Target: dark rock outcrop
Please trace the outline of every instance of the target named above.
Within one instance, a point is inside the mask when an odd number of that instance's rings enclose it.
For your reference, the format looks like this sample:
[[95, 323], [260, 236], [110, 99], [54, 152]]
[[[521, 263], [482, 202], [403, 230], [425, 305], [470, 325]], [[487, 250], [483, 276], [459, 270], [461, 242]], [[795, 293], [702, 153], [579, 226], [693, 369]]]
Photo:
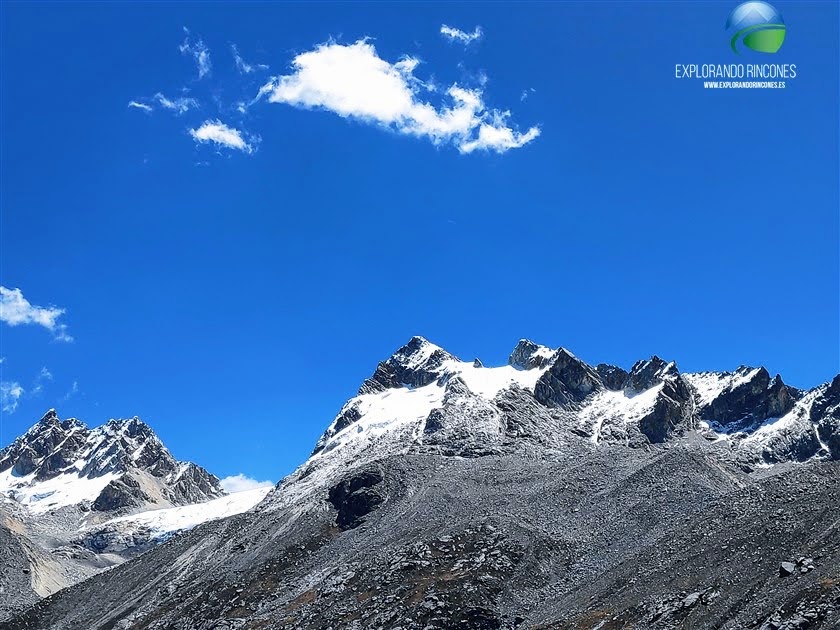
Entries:
[[550, 355], [550, 350], [544, 346], [541, 346], [527, 339], [521, 339], [510, 355], [508, 361], [511, 366], [526, 370], [536, 368], [542, 368], [549, 364], [551, 360]]
[[329, 490], [328, 497], [329, 501], [337, 511], [337, 523], [340, 528], [345, 530], [357, 527], [364, 521], [365, 517], [378, 507], [384, 500], [384, 496], [376, 488], [383, 480], [382, 474], [377, 471], [363, 471], [338, 483]]
[[639, 430], [653, 443], [662, 443], [679, 427], [689, 425], [693, 408], [690, 389], [681, 377], [677, 376], [662, 381], [662, 388], [658, 393], [652, 411], [644, 416], [639, 421]]
[[561, 347], [555, 354], [551, 365], [537, 382], [534, 393], [535, 397], [539, 402], [551, 406], [564, 406], [581, 401], [589, 395], [603, 386], [596, 371], [566, 350]]
[[762, 367], [756, 370], [746, 367], [741, 367], [735, 373], [744, 377], [742, 382], [733, 387], [722, 392], [708, 405], [699, 410], [700, 417], [724, 427], [743, 427], [760, 422], [769, 418], [782, 416], [792, 408], [795, 402], [797, 392], [785, 385], [779, 375], [771, 378], [767, 370]]
[[596, 372], [607, 389], [615, 391], [621, 390], [625, 387], [629, 373], [625, 370], [617, 366], [601, 363], [596, 366]]
[[667, 378], [672, 377], [676, 377], [679, 373], [675, 363], [671, 362], [667, 362], [657, 356], [654, 356], [649, 359], [639, 361], [632, 366], [625, 383], [625, 386], [637, 392], [644, 391], [657, 385]]

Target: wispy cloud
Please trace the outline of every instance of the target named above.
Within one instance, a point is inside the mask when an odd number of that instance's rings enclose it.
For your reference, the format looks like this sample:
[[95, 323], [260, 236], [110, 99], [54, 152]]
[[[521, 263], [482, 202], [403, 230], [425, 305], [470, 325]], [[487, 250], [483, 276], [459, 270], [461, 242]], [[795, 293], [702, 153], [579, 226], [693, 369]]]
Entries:
[[220, 480], [221, 487], [228, 493], [232, 493], [259, 488], [272, 487], [275, 483], [271, 481], [259, 481], [241, 473], [236, 475], [226, 477]]
[[51, 332], [56, 340], [66, 342], [72, 342], [73, 338], [67, 333], [67, 326], [58, 320], [65, 312], [65, 310], [54, 306], [44, 307], [33, 305], [25, 298], [19, 288], [11, 289], [0, 286], [0, 320], [11, 326], [26, 325], [32, 324], [42, 326]]
[[149, 105], [137, 101], [131, 100], [133, 101], [129, 101], [128, 106], [130, 108], [134, 108], [139, 109], [148, 113], [153, 111], [153, 107]]
[[209, 142], [221, 146], [242, 151], [249, 154], [254, 152], [259, 141], [259, 137], [250, 137], [247, 141], [242, 132], [235, 128], [230, 127], [218, 120], [213, 121], [207, 120], [198, 128], [189, 130], [190, 134], [196, 142], [203, 143]]
[[186, 35], [184, 42], [179, 47], [180, 52], [185, 55], [189, 55], [193, 57], [197, 66], [199, 79], [211, 73], [212, 67], [209, 50], [206, 46], [201, 38], [194, 41], [191, 38], [190, 32], [187, 28], [183, 28]]
[[198, 103], [194, 98], [186, 97], [179, 97], [174, 99], [170, 99], [164, 96], [162, 93], [158, 92], [153, 97], [160, 105], [166, 109], [175, 111], [178, 114], [182, 114], [190, 110], [198, 107]]
[[464, 45], [468, 45], [482, 38], [483, 34], [483, 30], [480, 26], [476, 26], [473, 32], [466, 32], [454, 27], [443, 24], [440, 28], [440, 34], [451, 41], [457, 41], [463, 43]]
[[267, 70], [268, 66], [264, 64], [250, 64], [245, 61], [240, 54], [236, 45], [232, 43], [230, 46], [237, 70], [243, 74], [250, 74], [258, 70]]
[[484, 150], [501, 153], [525, 145], [540, 135], [540, 129], [535, 126], [524, 132], [519, 132], [509, 125], [510, 112], [486, 108], [481, 89], [468, 89], [455, 84], [449, 87], [440, 106], [436, 107], [422, 99], [422, 94], [430, 91], [413, 74], [419, 63], [418, 59], [406, 56], [392, 64], [379, 57], [374, 47], [365, 39], [346, 45], [330, 42], [317, 46], [314, 50], [297, 55], [292, 62], [295, 73], [274, 78], [260, 89], [257, 99], [266, 96], [270, 102], [287, 104], [299, 107], [329, 110], [343, 117], [352, 118], [391, 129], [403, 134], [427, 138], [436, 144], [451, 143], [463, 153]]
[[131, 108], [136, 108], [148, 113], [154, 111], [154, 107], [152, 103], [156, 103], [163, 108], [174, 112], [179, 116], [191, 110], [199, 107], [199, 103], [196, 99], [189, 97], [177, 97], [172, 99], [168, 98], [162, 93], [158, 92], [152, 98], [139, 101], [133, 100], [127, 105]]
[[9, 414], [14, 413], [17, 408], [19, 400], [25, 392], [19, 383], [10, 381], [2, 381], [0, 384], [0, 408], [4, 412]]
[[43, 390], [45, 383], [53, 380], [53, 376], [47, 367], [42, 367], [35, 379], [32, 387], [30, 391], [30, 396], [38, 396]]
[[73, 381], [69, 389], [62, 398], [62, 401], [66, 401], [70, 399], [76, 395], [79, 391], [79, 386], [77, 381]]

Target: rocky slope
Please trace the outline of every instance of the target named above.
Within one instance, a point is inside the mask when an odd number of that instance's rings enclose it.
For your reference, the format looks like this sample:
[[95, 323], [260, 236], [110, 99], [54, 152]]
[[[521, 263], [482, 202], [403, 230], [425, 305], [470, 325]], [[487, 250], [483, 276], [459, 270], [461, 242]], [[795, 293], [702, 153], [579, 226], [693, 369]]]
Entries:
[[92, 430], [76, 419], [61, 420], [52, 409], [42, 419], [0, 453], [0, 534], [7, 543], [3, 574], [0, 578], [0, 620], [16, 608], [32, 603], [32, 598], [43, 597], [140, 553], [174, 534], [211, 518], [217, 518], [248, 509], [260, 500], [265, 492], [227, 496], [216, 477], [194, 463], [176, 461], [151, 428], [137, 418], [111, 421]]
[[742, 368], [726, 373], [682, 374], [675, 363], [653, 357], [629, 367], [587, 364], [565, 349], [554, 350], [522, 340], [512, 352], [508, 366], [488, 368], [479, 361], [464, 362], [418, 336], [384, 362], [343, 407], [318, 442], [311, 457], [251, 511], [195, 528], [108, 572], [49, 597], [7, 623], [4, 628], [508, 628], [831, 628], [840, 626], [840, 483], [840, 378], [807, 392], [794, 389], [762, 368]]

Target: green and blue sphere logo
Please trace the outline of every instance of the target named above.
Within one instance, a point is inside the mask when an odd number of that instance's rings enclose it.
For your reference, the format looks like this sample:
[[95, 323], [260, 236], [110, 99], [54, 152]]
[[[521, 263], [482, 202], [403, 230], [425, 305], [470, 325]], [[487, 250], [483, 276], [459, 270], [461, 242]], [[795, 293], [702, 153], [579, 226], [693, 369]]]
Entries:
[[761, 1], [747, 1], [736, 7], [729, 16], [726, 23], [726, 30], [732, 34], [730, 44], [733, 51], [740, 55], [739, 48], [747, 48], [757, 52], [766, 53], [774, 53], [778, 51], [784, 42], [786, 30], [781, 14], [769, 3]]

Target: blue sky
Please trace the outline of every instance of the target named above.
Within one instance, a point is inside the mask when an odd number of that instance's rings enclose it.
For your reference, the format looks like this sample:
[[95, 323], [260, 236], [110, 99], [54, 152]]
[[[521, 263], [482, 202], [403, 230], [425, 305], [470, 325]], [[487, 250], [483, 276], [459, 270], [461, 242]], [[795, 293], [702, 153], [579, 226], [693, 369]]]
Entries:
[[[178, 458], [195, 460], [221, 476], [239, 473], [275, 481], [305, 459], [319, 435], [376, 364], [417, 333], [463, 357], [501, 365], [520, 337], [570, 349], [587, 361], [628, 365], [655, 352], [690, 372], [760, 363], [798, 387], [813, 387], [838, 373], [838, 4], [774, 2], [788, 25], [787, 39], [777, 55], [733, 54], [723, 24], [736, 3], [338, 4], [139, 4], [4, 3], [1, 8], [0, 282], [19, 320], [0, 324], [0, 369], [7, 394], [0, 441], [7, 443], [52, 407], [95, 426], [112, 417], [140, 416], [154, 427]], [[675, 78], [675, 63], [796, 63], [797, 75], [784, 89], [703, 89], [702, 81]], [[462, 31], [461, 39], [441, 34], [442, 24]]]

